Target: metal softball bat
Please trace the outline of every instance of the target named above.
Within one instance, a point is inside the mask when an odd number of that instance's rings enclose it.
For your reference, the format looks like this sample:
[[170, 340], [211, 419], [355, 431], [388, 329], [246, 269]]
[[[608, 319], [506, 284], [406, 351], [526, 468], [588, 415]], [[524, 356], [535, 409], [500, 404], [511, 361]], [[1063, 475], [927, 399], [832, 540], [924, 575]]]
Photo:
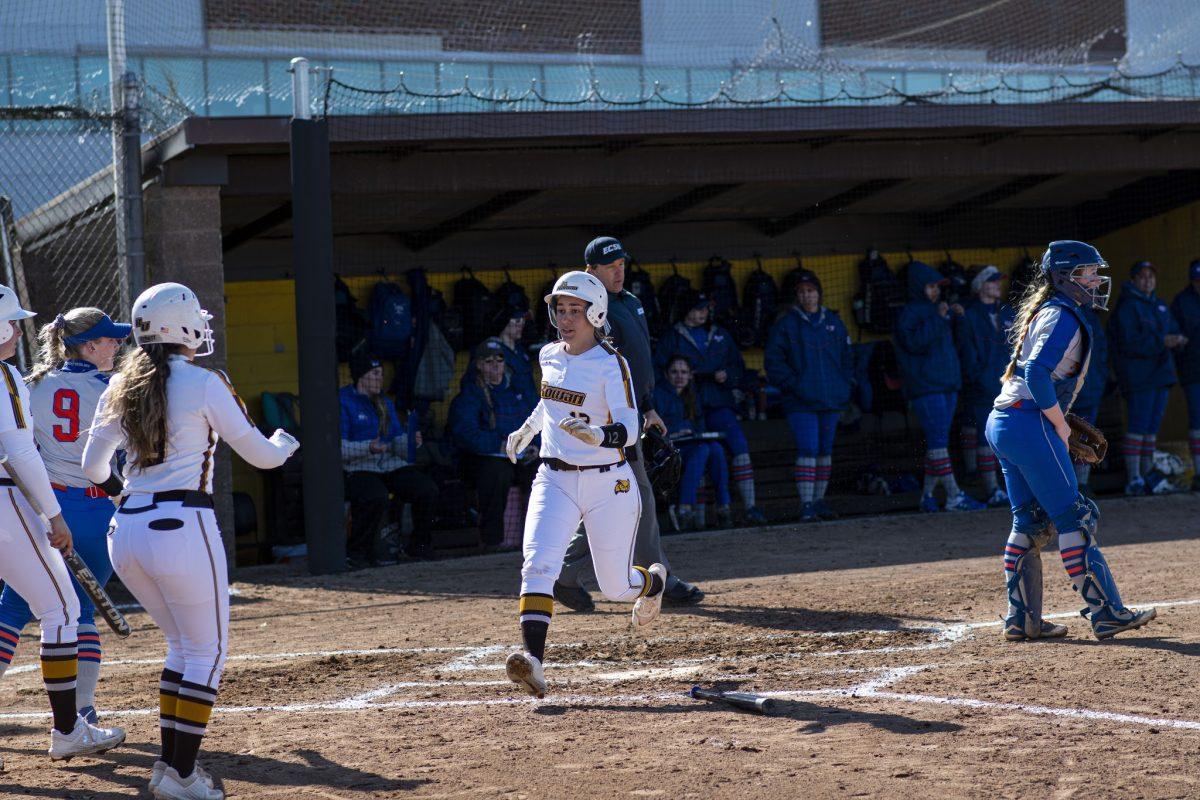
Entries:
[[762, 714], [770, 714], [777, 706], [773, 699], [749, 693], [713, 690], [706, 690], [697, 685], [692, 687], [689, 693], [692, 698], [715, 702], [721, 702], [745, 710]]

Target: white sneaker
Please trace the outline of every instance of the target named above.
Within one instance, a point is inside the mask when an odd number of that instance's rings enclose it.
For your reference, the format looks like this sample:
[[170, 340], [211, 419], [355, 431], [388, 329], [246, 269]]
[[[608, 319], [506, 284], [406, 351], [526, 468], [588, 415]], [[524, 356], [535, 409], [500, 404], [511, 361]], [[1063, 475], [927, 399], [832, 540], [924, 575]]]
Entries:
[[540, 699], [544, 698], [547, 689], [547, 685], [542, 664], [537, 658], [528, 653], [520, 652], [514, 652], [506, 659], [506, 673], [510, 680], [521, 686], [531, 695]]
[[[160, 784], [169, 765], [165, 762], [161, 760], [156, 760], [153, 765], [149, 788], [152, 793]], [[194, 767], [194, 771], [206, 784], [210, 789], [213, 785], [213, 778], [201, 766], [197, 760]]]
[[634, 605], [632, 613], [632, 620], [635, 628], [641, 628], [649, 625], [659, 616], [668, 575], [665, 565], [654, 563], [648, 570], [651, 574], [659, 576], [663, 588], [653, 596], [645, 596], [638, 598]]
[[77, 717], [75, 726], [70, 734], [63, 734], [56, 729], [52, 729], [52, 738], [49, 753], [53, 760], [67, 760], [78, 755], [103, 753], [116, 747], [125, 741], [126, 733], [122, 728], [103, 728], [92, 725]]
[[205, 780], [208, 775], [202, 776], [199, 770], [195, 770], [186, 779], [182, 779], [174, 768], [167, 766], [157, 787], [153, 789], [153, 795], [160, 800], [223, 800], [225, 796], [223, 792], [210, 786]]

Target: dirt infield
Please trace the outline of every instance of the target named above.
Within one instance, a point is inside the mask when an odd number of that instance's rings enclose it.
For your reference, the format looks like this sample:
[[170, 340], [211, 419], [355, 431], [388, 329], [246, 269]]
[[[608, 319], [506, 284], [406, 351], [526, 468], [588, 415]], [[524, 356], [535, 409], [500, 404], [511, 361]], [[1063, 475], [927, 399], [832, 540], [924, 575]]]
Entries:
[[[1101, 644], [1093, 639], [1054, 552], [1046, 554], [1047, 604], [1071, 629], [1066, 640], [1009, 645], [998, 634], [1003, 601], [1001, 550], [1009, 520], [1004, 512], [896, 517], [669, 538], [675, 569], [709, 592], [705, 604], [685, 611], [669, 609], [647, 636], [630, 632], [626, 607], [602, 602], [596, 615], [556, 614], [547, 657], [551, 694], [539, 703], [518, 694], [503, 676], [503, 658], [519, 639], [516, 612], [519, 558], [512, 554], [408, 565], [319, 580], [280, 566], [239, 571], [232, 611], [232, 653], [202, 759], [232, 797], [774, 798], [877, 797], [1200, 797], [1200, 586], [1199, 496], [1102, 502], [1101, 542], [1129, 604], [1159, 603], [1159, 619], [1149, 627]], [[107, 664], [97, 697], [109, 723], [128, 727], [129, 742], [109, 755], [52, 767], [46, 755], [48, 720], [37, 671], [35, 627], [27, 628], [15, 666], [0, 684], [0, 796], [99, 798], [142, 796], [157, 746], [156, 690], [163, 641], [144, 613], [134, 610], [130, 640], [105, 639]], [[780, 701], [775, 715], [764, 717], [687, 698], [692, 683], [769, 693]]]

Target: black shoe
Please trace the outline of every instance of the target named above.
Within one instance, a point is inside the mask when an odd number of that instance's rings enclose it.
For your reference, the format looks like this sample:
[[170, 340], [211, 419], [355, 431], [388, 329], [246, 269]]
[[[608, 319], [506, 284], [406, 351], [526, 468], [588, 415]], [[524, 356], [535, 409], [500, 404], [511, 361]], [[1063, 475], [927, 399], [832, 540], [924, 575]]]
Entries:
[[559, 603], [579, 613], [588, 613], [595, 611], [595, 604], [589, 593], [581, 587], [569, 586], [556, 581], [553, 588], [553, 597]]
[[689, 606], [698, 604], [703, 601], [705, 595], [701, 588], [678, 579], [669, 582], [664, 592], [664, 603], [673, 606]]

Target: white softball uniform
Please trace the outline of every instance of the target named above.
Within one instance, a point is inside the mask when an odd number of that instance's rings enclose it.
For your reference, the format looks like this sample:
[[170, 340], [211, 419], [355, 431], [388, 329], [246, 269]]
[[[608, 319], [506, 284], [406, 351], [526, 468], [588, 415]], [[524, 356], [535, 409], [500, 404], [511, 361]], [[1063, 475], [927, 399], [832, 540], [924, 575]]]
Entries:
[[602, 593], [613, 601], [635, 601], [645, 585], [643, 574], [633, 567], [633, 545], [641, 508], [639, 492], [623, 448], [593, 447], [560, 429], [559, 422], [568, 417], [578, 417], [596, 426], [624, 424], [631, 453], [636, 442], [638, 419], [628, 367], [623, 357], [605, 341], [576, 356], [568, 354], [562, 341], [543, 346], [539, 357], [542, 379], [539, 402], [530, 418], [540, 430], [542, 463], [533, 482], [525, 525], [521, 593], [551, 595], [570, 540], [582, 519], [588, 532], [595, 573]]
[[[74, 643], [76, 639], [76, 624], [80, 611], [79, 603], [60, 553], [50, 545], [47, 526], [5, 472], [0, 471], [0, 577], [28, 602], [30, 609], [40, 622], [42, 641], [46, 643]], [[46, 469], [37, 452], [29, 415], [29, 395], [18, 371], [9, 364], [0, 362], [0, 368], [8, 400], [0, 398], [0, 447], [7, 459], [7, 466], [14, 470], [46, 515], [52, 517], [61, 511], [50, 484]]]
[[30, 408], [36, 441], [52, 482], [74, 488], [87, 488], [92, 485], [83, 474], [82, 455], [100, 396], [108, 386], [109, 374], [99, 372], [89, 363], [68, 361], [61, 368], [50, 371], [30, 389]]
[[[196, 365], [180, 354], [169, 358], [170, 373], [166, 383], [166, 446], [143, 467], [133, 463], [138, 454], [130, 453], [124, 480], [123, 499], [110, 533], [109, 550], [115, 571], [162, 630], [168, 643], [165, 668], [182, 673], [186, 682], [216, 691], [228, 650], [228, 592], [226, 558], [211, 499], [214, 450], [220, 436], [225, 438], [235, 451], [254, 466], [266, 469], [280, 466], [291, 452], [265, 438], [254, 426], [225, 374]], [[84, 476], [98, 484], [109, 477], [109, 462], [117, 448], [128, 448], [120, 420], [105, 419], [105, 409], [112, 393], [120, 388], [121, 376], [117, 374], [99, 400], [94, 425], [83, 453]]]

